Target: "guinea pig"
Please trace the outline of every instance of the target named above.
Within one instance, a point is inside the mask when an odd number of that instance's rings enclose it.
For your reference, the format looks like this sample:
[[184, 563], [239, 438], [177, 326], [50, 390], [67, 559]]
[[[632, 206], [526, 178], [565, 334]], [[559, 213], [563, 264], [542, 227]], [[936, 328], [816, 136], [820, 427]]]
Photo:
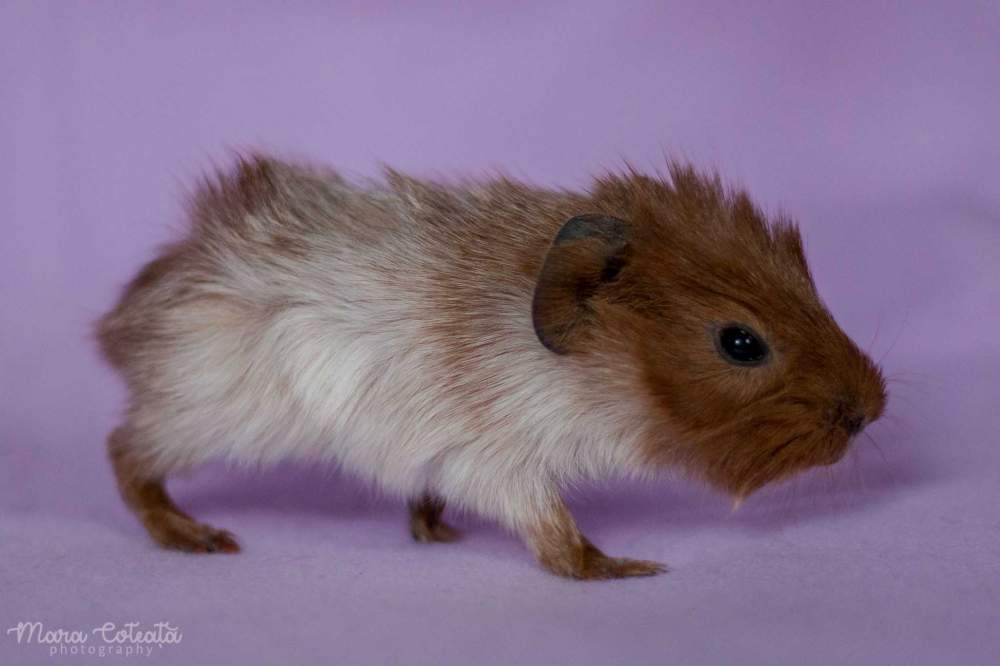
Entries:
[[684, 164], [670, 164], [668, 176], [650, 177], [631, 170], [599, 178], [588, 191], [549, 190], [505, 179], [444, 184], [415, 179], [389, 169], [381, 181], [349, 183], [333, 172], [254, 155], [202, 182], [189, 205], [189, 232], [142, 269], [96, 328], [103, 355], [122, 374], [131, 395], [123, 422], [109, 435], [108, 450], [122, 498], [160, 546], [191, 552], [238, 552], [239, 546], [231, 533], [198, 522], [177, 507], [165, 490], [165, 478], [212, 459], [255, 464], [286, 460], [334, 464], [408, 502], [411, 535], [420, 542], [451, 541], [457, 534], [441, 517], [447, 502], [493, 520], [522, 537], [544, 569], [579, 580], [654, 575], [666, 569], [660, 563], [607, 556], [582, 535], [560, 495], [567, 486], [585, 479], [644, 476], [669, 468], [703, 480], [737, 500], [800, 471], [838, 461], [861, 430], [882, 414], [887, 398], [881, 370], [842, 332], [817, 294], [797, 227], [786, 218], [768, 219], [746, 194]]

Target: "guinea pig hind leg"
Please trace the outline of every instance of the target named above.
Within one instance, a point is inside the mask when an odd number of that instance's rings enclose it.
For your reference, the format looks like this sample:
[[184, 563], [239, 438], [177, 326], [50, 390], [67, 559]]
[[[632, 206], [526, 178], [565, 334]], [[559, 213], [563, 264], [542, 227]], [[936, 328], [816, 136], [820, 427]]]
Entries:
[[558, 575], [583, 580], [594, 580], [656, 575], [667, 571], [666, 566], [657, 562], [610, 557], [603, 553], [581, 534], [566, 506], [561, 500], [556, 500], [544, 516], [527, 529], [522, 529], [525, 540], [543, 567]]
[[176, 506], [166, 491], [162, 476], [152, 475], [144, 470], [136, 455], [135, 433], [127, 426], [122, 426], [111, 433], [108, 442], [108, 450], [121, 495], [126, 504], [137, 516], [155, 542], [165, 548], [195, 553], [211, 553], [216, 552], [235, 553], [241, 549], [232, 533], [197, 522]]
[[460, 533], [440, 519], [445, 505], [444, 500], [431, 494], [426, 493], [417, 499], [412, 500], [408, 503], [410, 527], [410, 531], [414, 540], [425, 543], [436, 542], [452, 542], [459, 538]]

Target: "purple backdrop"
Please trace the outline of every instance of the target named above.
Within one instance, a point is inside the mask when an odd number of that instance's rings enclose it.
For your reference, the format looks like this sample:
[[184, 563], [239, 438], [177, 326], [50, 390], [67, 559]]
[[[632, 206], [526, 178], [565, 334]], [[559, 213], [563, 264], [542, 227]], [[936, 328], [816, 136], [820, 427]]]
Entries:
[[[138, 3], [2, 2], [0, 6], [0, 640], [0, 663], [52, 663], [46, 645], [18, 644], [7, 628], [26, 620], [87, 631], [106, 622], [170, 622], [184, 633], [181, 643], [154, 649], [154, 661], [182, 663], [312, 663], [324, 657], [343, 663], [538, 663], [995, 664], [1000, 646], [1000, 449], [997, 445], [1000, 353], [1000, 15], [997, 3], [639, 3], [556, 2], [398, 9], [379, 2], [337, 9], [321, 3]], [[425, 175], [478, 174], [496, 168], [544, 184], [575, 186], [626, 158], [645, 169], [661, 166], [664, 152], [688, 157], [745, 184], [769, 210], [786, 210], [801, 220], [819, 288], [845, 329], [882, 361], [892, 380], [890, 411], [853, 455], [833, 472], [755, 496], [738, 514], [706, 490], [679, 482], [594, 490], [573, 501], [582, 526], [609, 553], [666, 560], [673, 573], [654, 579], [588, 584], [559, 581], [535, 567], [524, 547], [492, 526], [466, 519], [467, 536], [458, 546], [411, 544], [401, 508], [326, 470], [280, 469], [258, 474], [210, 469], [173, 484], [179, 501], [205, 520], [232, 529], [247, 547], [239, 557], [193, 557], [156, 550], [120, 504], [104, 456], [104, 439], [123, 403], [122, 386], [97, 360], [87, 328], [141, 263], [180, 226], [182, 194], [200, 172], [246, 146], [334, 164], [350, 174], [372, 175], [381, 161]]]

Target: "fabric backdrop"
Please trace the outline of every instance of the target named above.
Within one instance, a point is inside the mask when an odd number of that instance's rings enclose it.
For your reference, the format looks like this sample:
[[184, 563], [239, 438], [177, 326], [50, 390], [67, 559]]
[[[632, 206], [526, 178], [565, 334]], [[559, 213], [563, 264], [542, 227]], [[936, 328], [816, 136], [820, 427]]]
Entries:
[[[214, 663], [937, 664], [995, 664], [1000, 647], [1000, 447], [997, 440], [1000, 355], [1000, 14], [997, 2], [608, 2], [456, 3], [178, 2], [5, 2], [0, 3], [0, 625], [0, 663], [111, 662], [125, 657], [49, 656], [49, 645], [19, 643], [7, 629], [25, 621], [85, 632], [109, 622], [169, 623], [183, 634], [180, 643], [153, 648], [154, 663]], [[643, 169], [663, 168], [665, 154], [686, 157], [748, 187], [765, 208], [800, 219], [819, 290], [846, 331], [883, 363], [891, 382], [889, 413], [834, 471], [756, 495], [735, 515], [722, 497], [683, 481], [594, 488], [572, 500], [582, 528], [607, 552], [666, 561], [673, 572], [653, 579], [584, 584], [556, 579], [539, 570], [519, 542], [489, 524], [462, 517], [465, 539], [456, 545], [421, 546], [409, 541], [401, 505], [329, 470], [286, 467], [255, 473], [209, 468], [171, 484], [179, 503], [204, 520], [233, 530], [246, 547], [239, 557], [196, 557], [156, 550], [120, 503], [104, 456], [104, 438], [122, 409], [124, 388], [97, 358], [88, 328], [145, 259], [182, 226], [182, 198], [199, 174], [251, 147], [336, 166], [351, 176], [376, 176], [382, 163], [427, 176], [477, 175], [498, 171], [548, 186], [585, 186], [593, 175], [628, 161]]]

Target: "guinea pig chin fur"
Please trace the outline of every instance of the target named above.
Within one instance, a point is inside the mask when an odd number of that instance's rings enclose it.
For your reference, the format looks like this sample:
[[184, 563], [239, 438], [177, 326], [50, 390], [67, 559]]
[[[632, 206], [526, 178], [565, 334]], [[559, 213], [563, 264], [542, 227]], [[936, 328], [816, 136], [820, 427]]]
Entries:
[[[645, 476], [663, 468], [682, 469], [739, 498], [798, 471], [838, 461], [859, 431], [882, 413], [887, 396], [879, 370], [838, 327], [817, 295], [796, 227], [786, 219], [767, 220], [746, 195], [684, 165], [671, 165], [668, 178], [652, 178], [632, 171], [599, 179], [585, 192], [545, 190], [504, 179], [443, 184], [414, 179], [388, 169], [383, 181], [351, 184], [333, 172], [255, 156], [202, 183], [189, 204], [189, 231], [142, 269], [97, 328], [103, 354], [127, 382], [130, 397], [124, 421], [109, 437], [108, 449], [122, 495], [158, 544], [190, 552], [239, 551], [234, 535], [195, 521], [174, 504], [163, 486], [166, 476], [214, 459], [257, 464], [289, 459], [333, 463], [409, 502], [411, 534], [419, 541], [450, 541], [458, 534], [441, 519], [446, 503], [479, 513], [520, 534], [543, 566], [556, 574], [583, 579], [649, 575], [665, 570], [656, 562], [608, 557], [581, 534], [559, 494], [576, 481], [619, 475]], [[720, 353], [719, 333], [732, 325], [753, 333], [767, 354], [747, 365]]]

